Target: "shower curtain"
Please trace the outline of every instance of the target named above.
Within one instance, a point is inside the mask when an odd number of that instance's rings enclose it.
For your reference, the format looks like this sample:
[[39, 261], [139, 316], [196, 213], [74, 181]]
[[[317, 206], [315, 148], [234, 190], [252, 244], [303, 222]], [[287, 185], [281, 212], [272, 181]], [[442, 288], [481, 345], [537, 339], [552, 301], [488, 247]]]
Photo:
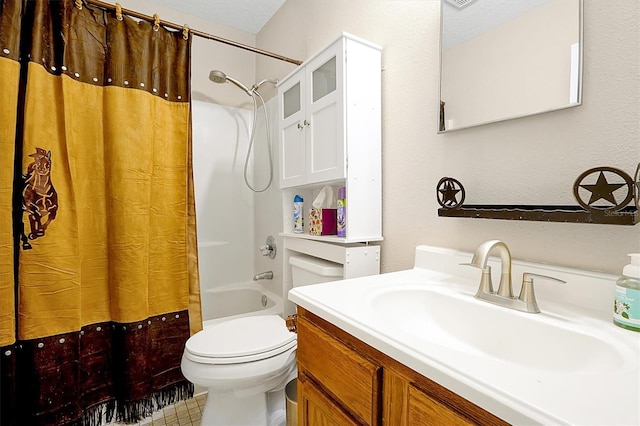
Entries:
[[180, 361], [186, 339], [201, 327], [191, 160], [190, 97], [190, 41], [188, 33], [168, 31], [156, 23], [136, 20], [73, 0], [1, 0], [0, 5], [0, 303], [0, 423], [4, 425], [35, 425], [100, 424], [105, 421], [136, 421], [167, 404], [192, 395], [193, 387], [181, 374]]

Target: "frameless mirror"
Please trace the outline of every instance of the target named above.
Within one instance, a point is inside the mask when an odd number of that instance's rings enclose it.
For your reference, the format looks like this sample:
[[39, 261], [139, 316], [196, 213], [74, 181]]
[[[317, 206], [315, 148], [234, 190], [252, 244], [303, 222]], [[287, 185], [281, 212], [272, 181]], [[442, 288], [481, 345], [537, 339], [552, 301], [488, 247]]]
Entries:
[[581, 104], [582, 52], [582, 0], [441, 0], [441, 20], [440, 51], [441, 55], [439, 132], [449, 131], [576, 106]]

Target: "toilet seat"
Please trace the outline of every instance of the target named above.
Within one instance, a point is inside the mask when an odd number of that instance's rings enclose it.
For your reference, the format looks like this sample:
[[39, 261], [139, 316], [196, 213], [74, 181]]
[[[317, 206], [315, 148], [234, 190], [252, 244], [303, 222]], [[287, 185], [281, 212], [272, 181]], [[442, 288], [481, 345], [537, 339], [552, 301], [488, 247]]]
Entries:
[[297, 346], [296, 335], [288, 331], [284, 321], [279, 315], [264, 315], [260, 316], [250, 316], [233, 319], [214, 324], [195, 334], [188, 339], [185, 346], [185, 356], [195, 362], [210, 364], [237, 364], [263, 360], [281, 354]]

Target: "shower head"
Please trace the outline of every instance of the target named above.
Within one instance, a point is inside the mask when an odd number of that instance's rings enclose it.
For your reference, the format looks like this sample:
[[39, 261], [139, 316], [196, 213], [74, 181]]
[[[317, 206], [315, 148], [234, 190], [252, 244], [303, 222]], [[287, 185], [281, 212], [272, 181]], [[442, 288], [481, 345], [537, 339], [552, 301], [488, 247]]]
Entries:
[[219, 70], [212, 70], [209, 75], [209, 79], [214, 82], [217, 83], [226, 83], [227, 78], [224, 72], [223, 72]]
[[226, 75], [225, 73], [219, 70], [212, 70], [209, 75], [209, 79], [215, 83], [223, 83], [230, 82], [238, 87], [244, 91], [249, 95], [252, 96], [252, 91], [242, 83], [235, 79]]

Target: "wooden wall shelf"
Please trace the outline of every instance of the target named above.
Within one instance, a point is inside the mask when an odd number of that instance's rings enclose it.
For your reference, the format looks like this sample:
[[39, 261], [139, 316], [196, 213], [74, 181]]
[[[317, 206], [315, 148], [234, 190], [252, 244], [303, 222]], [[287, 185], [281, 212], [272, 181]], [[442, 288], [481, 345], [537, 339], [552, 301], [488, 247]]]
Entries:
[[605, 224], [633, 226], [640, 222], [640, 213], [635, 206], [628, 206], [618, 211], [604, 210], [586, 210], [579, 206], [517, 205], [464, 205], [457, 208], [438, 208], [438, 216], [445, 217], [456, 217], [514, 220], [557, 222]]

